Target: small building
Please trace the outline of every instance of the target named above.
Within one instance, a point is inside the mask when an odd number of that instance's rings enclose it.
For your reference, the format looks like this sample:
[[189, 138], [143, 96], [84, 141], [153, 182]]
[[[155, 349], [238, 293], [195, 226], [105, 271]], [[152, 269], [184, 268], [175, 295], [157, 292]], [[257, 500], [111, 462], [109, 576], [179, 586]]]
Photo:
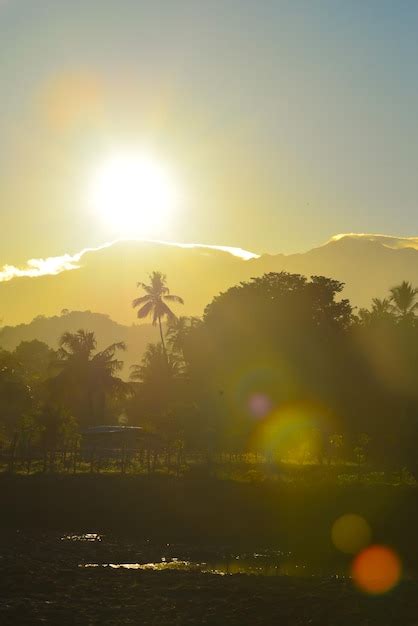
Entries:
[[141, 427], [134, 426], [108, 425], [101, 425], [88, 428], [82, 431], [81, 451], [83, 456], [89, 456], [98, 454], [101, 456], [114, 456], [122, 451], [127, 454], [137, 452], [144, 449], [151, 450], [161, 447], [161, 438], [157, 435], [147, 432]]

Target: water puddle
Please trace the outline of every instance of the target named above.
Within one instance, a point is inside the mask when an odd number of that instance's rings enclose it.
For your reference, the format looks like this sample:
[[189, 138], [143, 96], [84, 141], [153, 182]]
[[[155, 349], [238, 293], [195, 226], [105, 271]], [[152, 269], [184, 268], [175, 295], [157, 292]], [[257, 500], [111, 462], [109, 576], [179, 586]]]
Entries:
[[183, 560], [175, 558], [169, 560], [163, 559], [157, 562], [139, 563], [91, 563], [79, 564], [80, 568], [105, 568], [116, 570], [165, 571], [178, 571], [195, 573], [212, 574], [224, 576], [233, 575], [280, 576], [343, 578], [349, 577], [344, 570], [337, 572], [327, 572], [322, 569], [289, 561], [284, 561], [280, 563], [274, 563], [265, 560], [255, 553], [252, 558], [236, 556], [230, 559], [207, 561], [200, 561]]
[[110, 570], [131, 570], [160, 572], [172, 571], [219, 575], [221, 576], [236, 575], [305, 577], [332, 578], [345, 578], [349, 577], [347, 564], [309, 564], [300, 562], [292, 553], [274, 549], [261, 549], [256, 552], [249, 551], [240, 553], [233, 551], [227, 547], [217, 549], [178, 544], [153, 544], [148, 538], [138, 542], [126, 542], [97, 533], [70, 533], [60, 537], [61, 541], [79, 545], [78, 567], [83, 569], [94, 568], [104, 568]]
[[100, 534], [94, 533], [86, 533], [84, 534], [71, 534], [61, 537], [61, 541], [87, 542], [99, 542], [103, 540]]

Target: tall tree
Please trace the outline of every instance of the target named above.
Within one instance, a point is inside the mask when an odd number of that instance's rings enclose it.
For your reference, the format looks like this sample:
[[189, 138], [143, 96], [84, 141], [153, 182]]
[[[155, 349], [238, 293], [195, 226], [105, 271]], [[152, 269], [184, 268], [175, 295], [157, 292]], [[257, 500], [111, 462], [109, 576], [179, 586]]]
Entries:
[[0, 426], [4, 428], [7, 434], [12, 434], [16, 429], [19, 419], [24, 415], [30, 412], [34, 402], [33, 393], [23, 373], [20, 365], [17, 361], [14, 355], [0, 348]]
[[189, 341], [190, 332], [197, 327], [201, 322], [200, 318], [194, 317], [181, 316], [173, 319], [169, 319], [166, 333], [167, 343], [173, 355], [180, 360], [183, 368], [186, 360], [185, 354]]
[[394, 307], [390, 298], [372, 298], [372, 306], [370, 310], [360, 307], [357, 318], [361, 325], [366, 326], [392, 322], [395, 320]]
[[130, 378], [135, 381], [139, 381], [145, 383], [152, 383], [161, 388], [161, 378], [175, 378], [179, 373], [179, 366], [178, 361], [175, 357], [170, 355], [168, 362], [169, 366], [167, 370], [166, 356], [164, 353], [160, 344], [149, 343], [147, 347], [140, 364], [135, 364], [131, 366], [131, 371]]
[[418, 288], [413, 288], [410, 282], [404, 281], [401, 284], [390, 289], [391, 299], [397, 312], [402, 320], [410, 319], [414, 317], [414, 312], [418, 306], [417, 298], [418, 294]]
[[133, 386], [135, 392], [128, 410], [133, 422], [148, 426], [166, 436], [168, 423], [167, 424], [168, 415], [177, 403], [180, 382], [178, 361], [173, 354], [168, 354], [168, 361], [163, 350], [161, 343], [150, 344], [147, 347], [140, 364], [132, 365], [130, 379], [135, 382]]
[[94, 332], [89, 332], [81, 329], [75, 333], [67, 332], [61, 336], [57, 362], [58, 374], [51, 382], [52, 389], [57, 399], [62, 398], [67, 405], [73, 410], [76, 416], [84, 421], [96, 422], [104, 417], [105, 410], [106, 396], [122, 392], [125, 385], [115, 374], [123, 368], [123, 362], [116, 358], [117, 351], [126, 349], [126, 345], [122, 342], [115, 343], [96, 353], [97, 344]]
[[32, 385], [44, 382], [51, 374], [51, 369], [56, 357], [56, 352], [43, 342], [36, 339], [29, 341], [22, 341], [16, 348], [13, 353], [26, 377]]
[[184, 304], [183, 299], [179, 296], [171, 294], [166, 282], [166, 276], [160, 272], [153, 272], [150, 276], [150, 285], [139, 281], [138, 286], [145, 290], [145, 295], [135, 299], [132, 304], [134, 308], [138, 308], [137, 317], [141, 320], [151, 315], [153, 326], [158, 322], [162, 347], [166, 361], [168, 362], [167, 353], [162, 328], [162, 319], [174, 320], [176, 316], [166, 302], [174, 302]]

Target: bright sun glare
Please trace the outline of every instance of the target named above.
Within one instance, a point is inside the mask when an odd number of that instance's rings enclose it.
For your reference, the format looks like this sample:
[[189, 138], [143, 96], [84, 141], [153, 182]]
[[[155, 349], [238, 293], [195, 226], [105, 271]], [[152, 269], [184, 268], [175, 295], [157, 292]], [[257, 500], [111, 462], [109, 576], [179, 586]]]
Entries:
[[169, 171], [164, 167], [163, 163], [146, 154], [129, 152], [112, 156], [99, 167], [92, 179], [89, 191], [89, 203], [93, 208], [107, 223], [115, 233], [121, 236], [135, 235], [140, 236], [158, 236], [166, 224], [171, 214], [178, 204], [178, 189]]

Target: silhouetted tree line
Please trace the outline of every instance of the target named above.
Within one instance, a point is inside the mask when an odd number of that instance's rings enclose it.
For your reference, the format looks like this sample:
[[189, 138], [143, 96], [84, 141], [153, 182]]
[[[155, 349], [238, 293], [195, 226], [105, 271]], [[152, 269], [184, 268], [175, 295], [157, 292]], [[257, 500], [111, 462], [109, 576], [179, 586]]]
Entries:
[[140, 319], [149, 316], [160, 327], [161, 343], [149, 345], [140, 363], [132, 368], [129, 383], [118, 377], [123, 364], [117, 356], [127, 347], [122, 342], [97, 352], [94, 333], [82, 330], [62, 335], [57, 352], [38, 341], [22, 342], [14, 352], [0, 351], [0, 407], [1, 445], [12, 471], [16, 457], [30, 471], [35, 448], [45, 471], [59, 467], [75, 468], [81, 433], [88, 426], [119, 423], [140, 426], [159, 436], [164, 454], [176, 453], [178, 462], [195, 454], [210, 462], [221, 455], [236, 458], [248, 455], [272, 464], [288, 460], [322, 463], [341, 461], [387, 469], [405, 468], [418, 475], [418, 319], [416, 315], [418, 292], [407, 281], [392, 289], [385, 300], [374, 299], [370, 309], [353, 309], [349, 301], [341, 297], [343, 283], [321, 276], [306, 277], [287, 273], [270, 273], [235, 286], [215, 297], [205, 310], [202, 318], [176, 317], [168, 304], [183, 301], [169, 292], [164, 275], [154, 271], [148, 284], [138, 283], [145, 293], [133, 302]]

